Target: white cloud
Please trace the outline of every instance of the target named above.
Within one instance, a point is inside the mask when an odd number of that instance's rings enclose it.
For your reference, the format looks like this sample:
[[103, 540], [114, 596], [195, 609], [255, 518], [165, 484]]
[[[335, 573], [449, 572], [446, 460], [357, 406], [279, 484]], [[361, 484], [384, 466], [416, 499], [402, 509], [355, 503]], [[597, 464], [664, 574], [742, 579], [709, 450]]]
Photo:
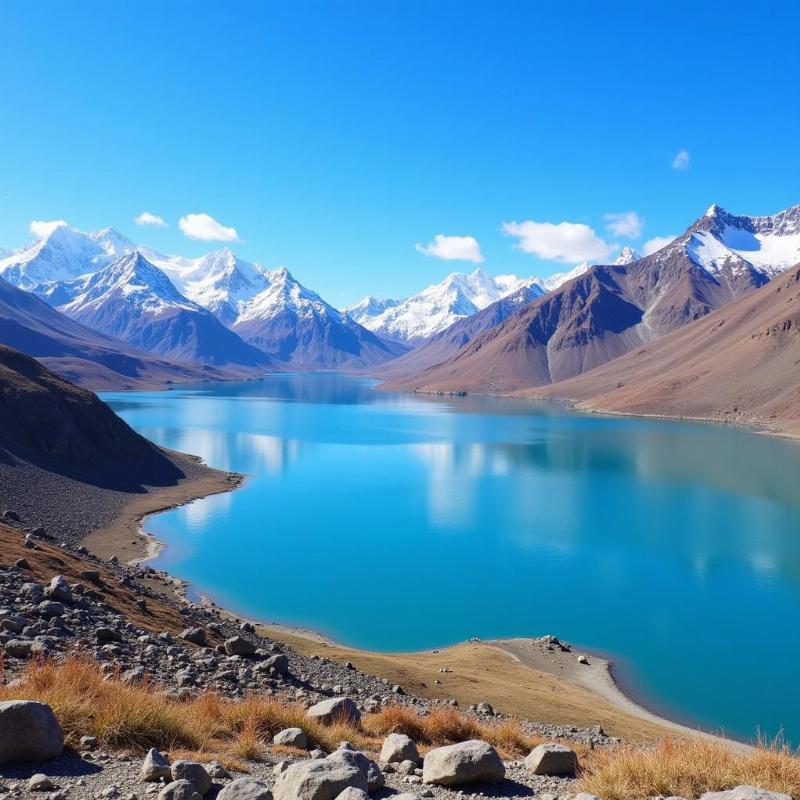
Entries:
[[238, 241], [239, 237], [235, 228], [225, 226], [206, 213], [190, 213], [180, 218], [178, 225], [180, 230], [189, 238], [204, 241]]
[[678, 236], [672, 235], [666, 236], [657, 236], [650, 239], [644, 243], [640, 249], [642, 255], [646, 256], [656, 252], [664, 247], [674, 240]]
[[38, 238], [43, 238], [47, 236], [58, 227], [67, 226], [67, 222], [63, 220], [42, 221], [38, 220], [34, 220], [29, 223], [29, 231]]
[[619, 249], [619, 245], [606, 242], [588, 225], [581, 223], [562, 222], [557, 224], [531, 221], [518, 222], [505, 222], [501, 225], [505, 234], [519, 238], [516, 246], [523, 251], [537, 256], [545, 260], [568, 264], [576, 264], [582, 262], [604, 262]]
[[606, 227], [613, 235], [633, 239], [640, 237], [643, 231], [644, 221], [635, 211], [627, 211], [629, 212], [608, 213], [603, 216], [607, 223]]
[[134, 222], [138, 225], [143, 226], [148, 225], [166, 229], [167, 224], [163, 218], [147, 211], [144, 211], [134, 218]]
[[690, 157], [689, 152], [685, 149], [681, 149], [672, 160], [671, 165], [674, 170], [683, 171], [688, 169], [690, 162]]
[[473, 236], [452, 236], [437, 234], [431, 242], [426, 245], [419, 243], [415, 246], [417, 251], [426, 255], [446, 260], [458, 260], [469, 261], [473, 263], [480, 263], [484, 261], [478, 241]]

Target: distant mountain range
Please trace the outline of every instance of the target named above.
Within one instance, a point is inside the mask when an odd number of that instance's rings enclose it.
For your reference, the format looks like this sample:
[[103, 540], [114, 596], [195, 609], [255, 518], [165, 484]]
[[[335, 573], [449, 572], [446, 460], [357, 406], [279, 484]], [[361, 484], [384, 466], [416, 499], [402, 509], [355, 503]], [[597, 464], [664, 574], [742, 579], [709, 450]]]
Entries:
[[[241, 259], [227, 248], [194, 259], [165, 255], [135, 244], [111, 229], [86, 234], [62, 225], [24, 249], [0, 254], [0, 341], [39, 358], [61, 374], [96, 388], [138, 388], [171, 382], [252, 377], [283, 369], [355, 370], [380, 377], [387, 388], [435, 391], [571, 393], [588, 403], [594, 387], [621, 408], [641, 396], [655, 409], [652, 393], [662, 371], [679, 387], [694, 369], [693, 385], [702, 386], [700, 361], [689, 357], [688, 332], [722, 343], [721, 325], [708, 323], [728, 309], [743, 309], [749, 298], [775, 298], [762, 288], [800, 261], [800, 205], [763, 218], [734, 215], [714, 205], [682, 234], [657, 252], [643, 257], [626, 247], [612, 265], [582, 265], [545, 279], [512, 275], [491, 276], [481, 270], [454, 274], [406, 299], [367, 298], [342, 312], [296, 280], [286, 268], [270, 269]], [[636, 375], [635, 362], [646, 355], [654, 370], [645, 388], [646, 370]], [[769, 345], [782, 352], [791, 336], [773, 336]], [[687, 352], [684, 378], [681, 364], [668, 359], [673, 352]], [[761, 358], [783, 366], [785, 356], [760, 352]], [[773, 323], [793, 331], [793, 316]], [[621, 395], [609, 383], [619, 373]]]
[[0, 278], [0, 343], [35, 357], [51, 369], [76, 383], [99, 389], [142, 389], [159, 387], [169, 383], [227, 379], [244, 376], [236, 373], [205, 365], [181, 364], [153, 356], [141, 349], [84, 326], [57, 311], [35, 296], [16, 287]]
[[59, 290], [67, 301], [57, 308], [71, 318], [91, 328], [175, 361], [226, 366], [261, 368], [274, 368], [275, 364], [267, 355], [245, 342], [220, 322], [211, 312], [183, 296], [163, 272], [146, 260], [141, 253], [134, 251], [122, 256], [98, 271], [61, 285]]
[[433, 365], [422, 357], [415, 370], [414, 358], [425, 356], [424, 347], [407, 357], [402, 375], [388, 375], [390, 387], [431, 391], [507, 392], [554, 383], [577, 376], [694, 321], [767, 283], [773, 276], [800, 261], [800, 205], [770, 217], [735, 216], [714, 205], [684, 233], [654, 254], [622, 264], [595, 266], [553, 291], [525, 304], [504, 320], [466, 342], [459, 350]]

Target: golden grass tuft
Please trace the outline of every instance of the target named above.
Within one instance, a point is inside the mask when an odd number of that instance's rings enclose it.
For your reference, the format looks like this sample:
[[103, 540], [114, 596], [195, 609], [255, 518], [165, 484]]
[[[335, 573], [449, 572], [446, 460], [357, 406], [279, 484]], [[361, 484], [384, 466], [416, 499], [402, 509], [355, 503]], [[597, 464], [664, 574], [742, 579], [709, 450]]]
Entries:
[[[452, 707], [435, 708], [426, 715], [401, 706], [390, 706], [364, 716], [360, 730], [344, 720], [325, 725], [307, 717], [304, 706], [267, 696], [252, 696], [233, 702], [211, 692], [184, 703], [169, 699], [154, 684], [124, 685], [116, 675], [106, 680], [97, 663], [87, 657], [74, 656], [60, 663], [30, 661], [21, 680], [11, 685], [0, 685], [0, 700], [33, 699], [51, 704], [72, 745], [83, 735], [94, 735], [104, 748], [142, 751], [153, 746], [176, 753], [189, 753], [198, 760], [215, 758], [243, 772], [247, 761], [261, 760], [275, 733], [290, 726], [303, 729], [312, 745], [331, 752], [344, 739], [369, 752], [377, 751], [385, 734], [402, 731], [425, 748], [471, 739], [482, 739], [492, 744], [506, 757], [520, 757], [544, 740], [528, 734], [517, 720], [481, 721]], [[779, 740], [765, 744], [749, 752], [735, 751], [720, 743], [704, 739], [668, 739], [649, 749], [630, 746], [594, 750], [574, 744], [583, 769], [579, 788], [608, 800], [638, 800], [659, 795], [695, 798], [707, 791], [725, 790], [740, 784], [750, 784], [790, 795], [800, 800], [800, 758]]]
[[697, 798], [705, 792], [726, 790], [742, 784], [752, 785], [800, 798], [800, 759], [785, 745], [779, 741], [763, 743], [751, 752], [735, 752], [721, 743], [700, 739], [664, 739], [652, 749], [625, 747], [595, 752], [580, 782], [581, 790], [609, 800], [633, 800], [661, 795]]

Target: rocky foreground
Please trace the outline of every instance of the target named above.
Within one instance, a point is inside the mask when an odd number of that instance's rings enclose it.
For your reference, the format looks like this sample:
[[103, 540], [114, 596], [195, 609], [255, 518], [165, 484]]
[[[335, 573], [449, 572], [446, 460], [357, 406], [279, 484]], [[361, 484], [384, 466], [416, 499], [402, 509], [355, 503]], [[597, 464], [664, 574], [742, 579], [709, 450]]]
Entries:
[[[3, 653], [3, 685], [0, 689], [0, 797], [42, 796], [50, 800], [156, 797], [160, 800], [271, 800], [362, 800], [366, 798], [539, 797], [551, 799], [577, 795], [582, 755], [619, 746], [599, 728], [581, 729], [522, 722], [519, 731], [542, 742], [525, 755], [510, 759], [501, 747], [476, 738], [431, 748], [398, 731], [369, 739], [360, 735], [370, 716], [387, 709], [407, 710], [423, 719], [456, 703], [415, 698], [378, 677], [362, 674], [351, 665], [316, 656], [300, 656], [280, 642], [257, 635], [251, 624], [233, 619], [214, 607], [194, 604], [166, 591], [172, 585], [167, 576], [147, 568], [101, 562], [79, 548], [48, 541], [45, 531], [22, 533], [0, 525], [0, 643]], [[92, 731], [75, 730], [72, 721], [58, 718], [50, 706], [24, 695], [31, 683], [29, 663], [64, 663], [75, 657], [98, 665], [109, 686], [140, 687], [174, 705], [190, 704], [211, 691], [229, 704], [255, 697], [274, 698], [299, 709], [302, 721], [229, 756], [149, 748], [144, 741], [112, 748]], [[463, 711], [472, 731], [491, 731], [508, 720], [484, 703]], [[740, 788], [712, 800], [788, 800], [786, 795]], [[312, 731], [330, 731], [325, 739], [331, 743], [339, 732], [361, 738], [360, 748], [346, 741], [322, 747]], [[554, 638], [542, 646], [559, 646]]]

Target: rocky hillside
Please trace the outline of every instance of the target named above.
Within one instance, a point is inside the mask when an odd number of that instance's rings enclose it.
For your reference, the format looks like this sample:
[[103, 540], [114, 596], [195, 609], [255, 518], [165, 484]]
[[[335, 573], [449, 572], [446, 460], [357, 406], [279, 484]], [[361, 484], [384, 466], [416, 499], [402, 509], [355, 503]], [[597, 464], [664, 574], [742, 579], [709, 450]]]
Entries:
[[755, 292], [615, 361], [539, 392], [578, 400], [583, 407], [635, 414], [651, 414], [708, 418], [730, 422], [752, 422], [787, 432], [800, 433], [800, 265], [777, 277]]
[[57, 460], [70, 464], [96, 464], [109, 461], [137, 461], [151, 458], [159, 452], [154, 446], [134, 431], [92, 393], [71, 384], [45, 368], [34, 359], [0, 344], [0, 448], [6, 452]]
[[199, 478], [218, 474], [189, 457], [163, 451], [136, 433], [91, 392], [73, 385], [44, 367], [32, 358], [0, 345], [0, 483], [2, 493], [0, 512], [16, 524], [43, 529], [72, 542], [94, 529], [109, 524], [125, 506], [150, 490], [176, 486], [187, 478]]
[[772, 217], [736, 217], [713, 205], [687, 232], [656, 253], [627, 264], [600, 265], [521, 309], [499, 326], [475, 338], [452, 357], [413, 376], [389, 382], [390, 387], [436, 391], [441, 390], [501, 392], [545, 385], [572, 378], [678, 329], [751, 292], [800, 258], [799, 207], [793, 208]]

